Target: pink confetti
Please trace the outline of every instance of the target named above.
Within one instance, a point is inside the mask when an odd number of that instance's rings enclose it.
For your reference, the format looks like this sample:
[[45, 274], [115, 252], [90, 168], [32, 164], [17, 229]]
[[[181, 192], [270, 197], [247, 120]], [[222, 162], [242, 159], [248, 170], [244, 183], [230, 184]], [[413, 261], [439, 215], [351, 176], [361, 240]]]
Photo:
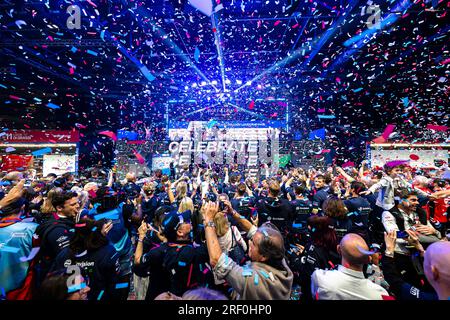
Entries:
[[143, 156], [142, 155], [135, 151], [133, 151], [134, 154], [140, 164], [144, 164], [145, 162], [145, 160]]
[[274, 26], [276, 26], [281, 23], [281, 20], [277, 20], [274, 24]]
[[391, 124], [387, 126], [382, 135], [382, 137], [386, 140], [388, 139], [390, 134], [394, 131], [395, 127], [395, 125]]
[[86, 0], [87, 2], [95, 8], [97, 8], [97, 5], [90, 0]]
[[251, 110], [254, 109], [255, 102], [252, 100], [249, 105], [249, 109]]
[[443, 131], [445, 132], [449, 129], [447, 128], [449, 127], [445, 126], [434, 125], [429, 124], [425, 127], [428, 129], [438, 131]]
[[117, 141], [117, 137], [115, 133], [111, 131], [101, 131], [103, 132], [99, 132], [99, 134], [107, 136], [111, 138], [112, 140]]
[[355, 163], [351, 161], [348, 161], [344, 163], [344, 165], [343, 163], [341, 167], [343, 168], [350, 167], [354, 167], [355, 165]]

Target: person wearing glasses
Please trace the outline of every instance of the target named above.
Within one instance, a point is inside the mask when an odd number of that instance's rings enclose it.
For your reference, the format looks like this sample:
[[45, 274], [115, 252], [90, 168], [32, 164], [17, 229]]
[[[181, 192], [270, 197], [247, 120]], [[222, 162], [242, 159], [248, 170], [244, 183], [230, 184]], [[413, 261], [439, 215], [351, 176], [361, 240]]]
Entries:
[[204, 216], [204, 220], [206, 239], [210, 262], [218, 279], [225, 279], [238, 295], [238, 299], [243, 300], [289, 300], [293, 281], [293, 274], [286, 262], [285, 255], [284, 239], [276, 226], [270, 223], [265, 223], [258, 228], [249, 221], [239, 215], [231, 206], [227, 206], [227, 213], [231, 215], [237, 221], [239, 225], [247, 234], [249, 241], [249, 255], [251, 262], [244, 266], [240, 266], [225, 254], [220, 247], [215, 228], [214, 218], [216, 214], [223, 214], [223, 212], [219, 212], [219, 204], [214, 202], [209, 202], [205, 205]]

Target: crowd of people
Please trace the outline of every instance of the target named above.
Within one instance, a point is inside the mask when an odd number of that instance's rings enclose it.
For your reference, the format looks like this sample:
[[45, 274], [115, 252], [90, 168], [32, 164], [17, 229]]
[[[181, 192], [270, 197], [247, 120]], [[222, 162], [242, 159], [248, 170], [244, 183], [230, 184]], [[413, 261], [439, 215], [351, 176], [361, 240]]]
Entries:
[[289, 167], [273, 170], [266, 164], [257, 177], [249, 176], [236, 166], [209, 167], [196, 165], [172, 166], [169, 176], [156, 169], [150, 176], [138, 177], [132, 172], [127, 173], [124, 180], [117, 179], [115, 170], [94, 169], [79, 176], [69, 173], [39, 177], [33, 172], [3, 172], [1, 178], [0, 199], [0, 297], [5, 300], [177, 300], [181, 299], [264, 300], [437, 300], [450, 298], [450, 225], [448, 219], [450, 192], [450, 174], [444, 169], [411, 168], [404, 162], [394, 161], [385, 164], [383, 168], [369, 168], [366, 161], [359, 168], [331, 166], [324, 170]]

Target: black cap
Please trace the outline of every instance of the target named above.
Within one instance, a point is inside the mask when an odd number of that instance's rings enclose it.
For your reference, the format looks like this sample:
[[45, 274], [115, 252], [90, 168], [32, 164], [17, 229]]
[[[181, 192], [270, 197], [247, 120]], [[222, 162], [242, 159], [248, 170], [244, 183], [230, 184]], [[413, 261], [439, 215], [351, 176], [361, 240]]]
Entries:
[[191, 211], [189, 210], [180, 213], [174, 210], [170, 212], [166, 213], [162, 224], [163, 233], [167, 236], [172, 239], [176, 239], [176, 232], [179, 226], [183, 223], [190, 223], [191, 217]]

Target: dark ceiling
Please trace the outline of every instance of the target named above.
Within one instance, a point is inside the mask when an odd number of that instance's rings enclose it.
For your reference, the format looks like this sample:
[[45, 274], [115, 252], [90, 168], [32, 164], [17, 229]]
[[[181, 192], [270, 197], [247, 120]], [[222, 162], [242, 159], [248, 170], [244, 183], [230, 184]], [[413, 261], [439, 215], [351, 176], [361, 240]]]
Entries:
[[[396, 123], [402, 136], [414, 139], [427, 124], [447, 125], [449, 100], [449, 1], [391, 1], [237, 0], [213, 1], [217, 12], [208, 17], [183, 0], [125, 1], [100, 0], [84, 1], [6, 1], [0, 3], [0, 78], [1, 126], [12, 128], [70, 128], [77, 124], [91, 134], [96, 130], [135, 126], [139, 121], [161, 125], [168, 103], [171, 117], [179, 117], [201, 108], [220, 108], [221, 112], [210, 112], [211, 116], [234, 119], [240, 108], [269, 117], [278, 118], [280, 105], [272, 102], [283, 98], [291, 113], [292, 128], [304, 131], [324, 127], [336, 136], [372, 138], [380, 134], [388, 123]], [[81, 7], [81, 29], [68, 29], [66, 8], [72, 3]], [[369, 28], [370, 15], [367, 10], [371, 4], [379, 4], [381, 22], [378, 28]], [[321, 119], [324, 114], [334, 119]]]

